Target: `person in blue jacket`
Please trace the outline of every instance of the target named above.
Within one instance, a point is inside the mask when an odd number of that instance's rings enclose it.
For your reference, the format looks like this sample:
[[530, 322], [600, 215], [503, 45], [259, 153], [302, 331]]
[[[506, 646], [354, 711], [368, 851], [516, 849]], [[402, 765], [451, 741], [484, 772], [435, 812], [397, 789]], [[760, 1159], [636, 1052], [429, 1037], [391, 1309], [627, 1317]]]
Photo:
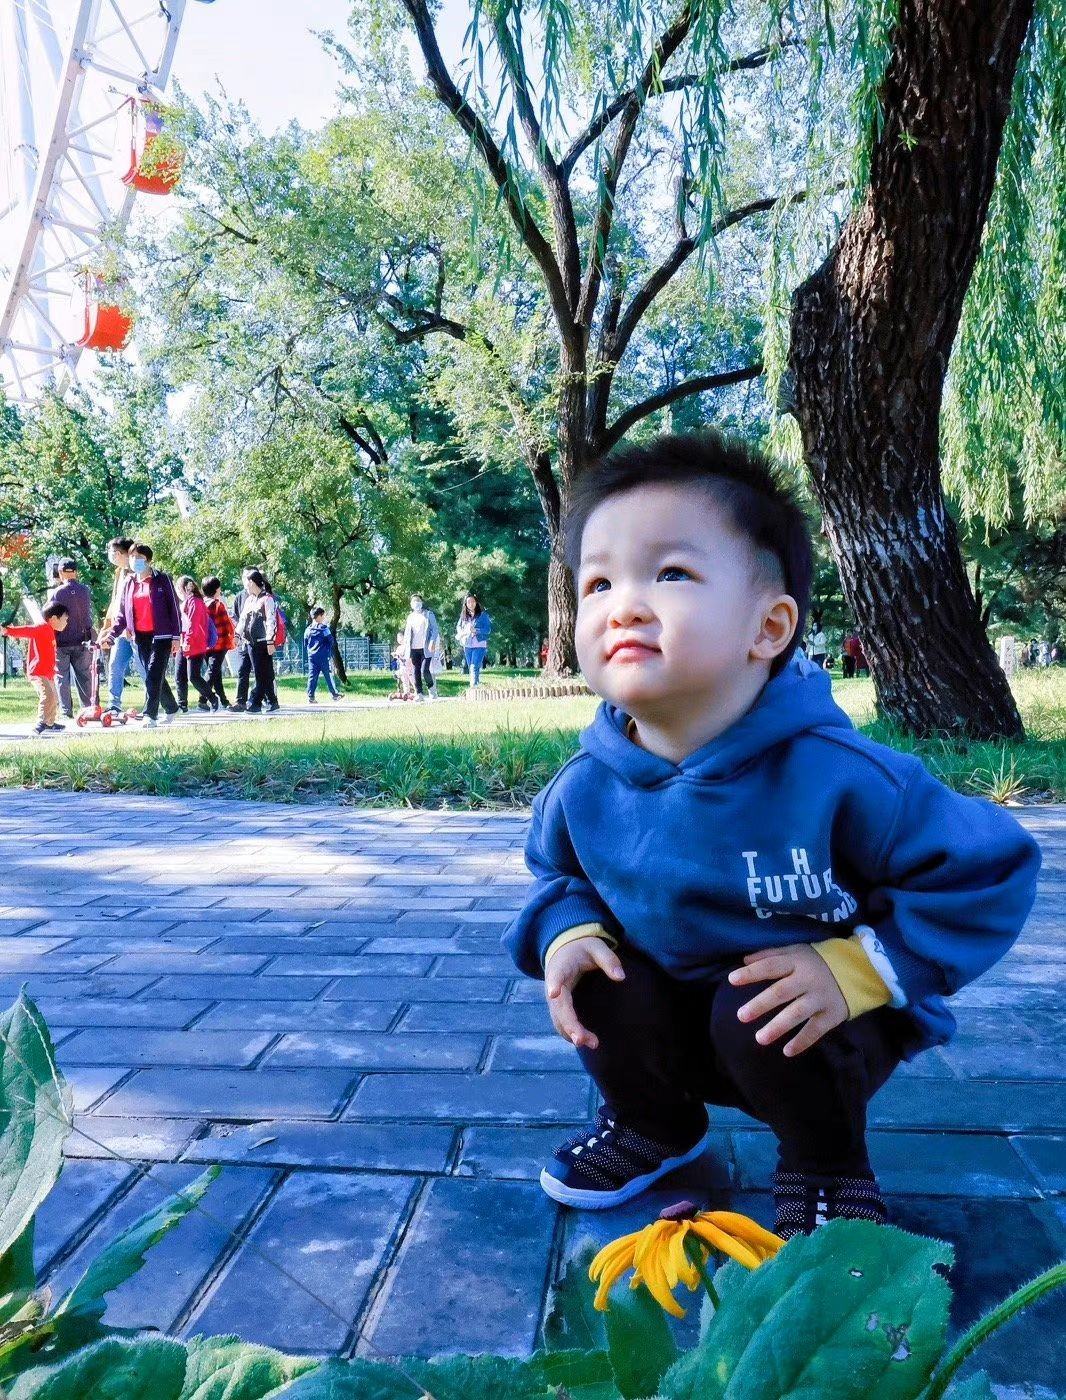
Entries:
[[1007, 953], [1032, 907], [1040, 858], [1036, 843], [1002, 808], [948, 791], [917, 760], [862, 737], [832, 699], [830, 677], [796, 652], [810, 595], [811, 547], [803, 511], [763, 459], [743, 447], [708, 435], [667, 437], [621, 450], [588, 471], [575, 488], [563, 538], [578, 597], [576, 647], [584, 678], [603, 701], [579, 748], [534, 801], [525, 857], [536, 883], [503, 940], [523, 973], [543, 979], [553, 1025], [573, 1044], [604, 1098], [595, 1122], [562, 1145], [540, 1175], [546, 1193], [571, 1206], [594, 1209], [619, 1205], [704, 1150], [708, 1104], [735, 1106], [768, 1125], [777, 1137], [776, 1229], [785, 1239], [837, 1217], [884, 1221], [888, 1214], [866, 1150], [866, 1103], [905, 1057], [950, 1038], [955, 1024], [944, 1000]]
[[334, 701], [340, 700], [340, 693], [331, 675], [330, 664], [333, 647], [333, 635], [325, 619], [325, 609], [320, 606], [311, 609], [311, 623], [303, 634], [308, 663], [308, 702], [315, 705], [318, 680], [322, 679]]
[[475, 595], [469, 593], [466, 597], [456, 625], [455, 634], [457, 640], [464, 649], [464, 656], [469, 672], [469, 684], [471, 688], [478, 686], [487, 648], [487, 641], [492, 629], [492, 620]]

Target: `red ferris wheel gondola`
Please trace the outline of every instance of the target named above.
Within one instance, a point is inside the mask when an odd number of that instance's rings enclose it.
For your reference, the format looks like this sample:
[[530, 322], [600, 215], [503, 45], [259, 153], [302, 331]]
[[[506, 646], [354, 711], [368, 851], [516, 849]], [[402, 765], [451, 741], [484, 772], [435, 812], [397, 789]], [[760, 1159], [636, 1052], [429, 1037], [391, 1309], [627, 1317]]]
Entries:
[[100, 351], [121, 351], [128, 344], [133, 328], [133, 316], [117, 303], [113, 290], [108, 289], [102, 276], [91, 271], [83, 271], [78, 277], [71, 301], [71, 309], [74, 328], [74, 344], [82, 348]]
[[150, 100], [131, 97], [125, 105], [126, 111], [120, 116], [116, 150], [116, 166], [123, 184], [142, 193], [167, 194], [174, 189], [180, 178], [184, 162], [184, 150], [166, 130], [166, 118], [159, 104]]

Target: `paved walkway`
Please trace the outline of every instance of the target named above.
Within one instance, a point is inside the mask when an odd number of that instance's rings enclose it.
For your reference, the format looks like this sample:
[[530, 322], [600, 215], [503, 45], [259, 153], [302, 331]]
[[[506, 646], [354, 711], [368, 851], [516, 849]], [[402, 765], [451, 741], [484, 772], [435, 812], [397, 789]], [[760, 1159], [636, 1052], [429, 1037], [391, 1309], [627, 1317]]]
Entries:
[[[534, 1345], [549, 1277], [577, 1238], [612, 1238], [685, 1194], [717, 1206], [729, 1201], [770, 1223], [771, 1137], [739, 1113], [718, 1110], [713, 1151], [655, 1198], [599, 1217], [557, 1211], [535, 1184], [541, 1161], [566, 1126], [586, 1120], [594, 1099], [571, 1051], [551, 1033], [538, 985], [518, 977], [497, 943], [528, 882], [521, 856], [525, 815], [375, 811], [134, 797], [0, 792], [0, 991], [12, 998], [26, 981], [52, 1027], [80, 1110], [68, 1166], [36, 1232], [40, 1264], [61, 1287], [113, 1233], [211, 1162], [233, 1163], [191, 1218], [152, 1255], [145, 1271], [116, 1294], [108, 1315], [114, 1324], [224, 1333], [304, 1352], [422, 1353], [493, 1348], [520, 1355]], [[957, 998], [962, 1033], [949, 1049], [928, 1053], [889, 1084], [873, 1103], [873, 1158], [901, 1222], [957, 1243], [958, 1323], [1066, 1251], [1066, 1027], [1062, 1013], [1066, 879], [1066, 808], [1040, 808], [1020, 813], [1046, 849], [1040, 902], [1023, 941], [995, 972]], [[982, 1356], [996, 1380], [1060, 1381], [1064, 1305], [1054, 1301], [1005, 1332]]]

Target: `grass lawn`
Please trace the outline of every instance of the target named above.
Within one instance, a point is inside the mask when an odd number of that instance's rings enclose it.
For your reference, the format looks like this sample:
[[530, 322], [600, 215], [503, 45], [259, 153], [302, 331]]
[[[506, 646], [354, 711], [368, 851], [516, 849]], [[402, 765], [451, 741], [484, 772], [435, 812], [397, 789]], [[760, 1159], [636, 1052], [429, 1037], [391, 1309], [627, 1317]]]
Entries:
[[[94, 734], [92, 740], [21, 742], [0, 747], [0, 785], [265, 799], [282, 802], [335, 801], [361, 805], [498, 808], [524, 807], [576, 748], [579, 731], [591, 720], [597, 700], [582, 698], [399, 706], [358, 711], [334, 710], [331, 706], [299, 716], [143, 733]], [[1014, 686], [1030, 737], [1025, 744], [976, 743], [948, 738], [915, 742], [876, 720], [871, 682], [835, 680], [835, 697], [862, 730], [877, 740], [919, 755], [937, 776], [954, 788], [1002, 802], [1066, 802], [1066, 669], [1020, 673]], [[347, 695], [385, 696], [395, 687], [390, 675], [377, 672], [354, 675]], [[455, 696], [465, 687], [461, 672], [441, 677], [441, 693]], [[285, 678], [281, 688], [293, 699], [303, 691], [301, 678]], [[10, 683], [2, 704], [14, 707], [16, 687]], [[23, 681], [23, 719], [30, 689]], [[0, 720], [13, 711], [0, 708]]]

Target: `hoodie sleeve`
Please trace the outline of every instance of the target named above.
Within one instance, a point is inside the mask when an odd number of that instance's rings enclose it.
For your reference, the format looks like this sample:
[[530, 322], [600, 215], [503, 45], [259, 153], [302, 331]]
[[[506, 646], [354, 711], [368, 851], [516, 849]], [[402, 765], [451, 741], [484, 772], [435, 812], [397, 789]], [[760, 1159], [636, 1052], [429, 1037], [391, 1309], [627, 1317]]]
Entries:
[[502, 942], [521, 971], [531, 977], [542, 978], [545, 953], [560, 934], [579, 925], [598, 923], [614, 938], [620, 934], [619, 926], [582, 869], [569, 838], [557, 794], [552, 783], [534, 799], [532, 820], [525, 847], [525, 862], [536, 880], [521, 912], [504, 933]]
[[1008, 952], [1021, 930], [1034, 902], [1040, 854], [1037, 844], [1007, 812], [991, 803], [952, 792], [917, 764], [901, 793], [884, 846], [879, 874], [865, 901], [866, 924], [856, 930], [871, 962], [891, 993], [893, 1006], [901, 1007], [932, 995], [949, 996], [986, 971]]

